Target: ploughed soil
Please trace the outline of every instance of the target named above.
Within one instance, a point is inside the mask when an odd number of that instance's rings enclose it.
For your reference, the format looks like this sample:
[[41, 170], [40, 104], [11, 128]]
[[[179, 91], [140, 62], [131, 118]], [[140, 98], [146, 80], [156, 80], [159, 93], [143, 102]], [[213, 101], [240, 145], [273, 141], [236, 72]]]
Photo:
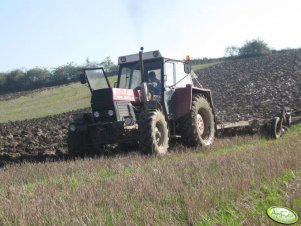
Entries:
[[204, 87], [212, 90], [213, 100], [217, 117], [221, 121], [231, 121], [229, 122], [259, 118], [269, 119], [280, 114], [283, 106], [287, 106], [296, 110], [301, 109], [301, 49], [274, 53], [274, 54], [266, 56], [234, 60], [219, 64], [213, 66], [196, 72], [199, 80]]
[[67, 145], [66, 141], [69, 121], [73, 114], [83, 112], [89, 111], [89, 109], [83, 109], [81, 110], [55, 115], [37, 119], [26, 120], [0, 124], [0, 166], [7, 162], [13, 162], [27, 160], [31, 160], [36, 161], [64, 157], [67, 153]]
[[[245, 120], [255, 118], [270, 118], [279, 114], [282, 106], [288, 106], [295, 109], [301, 109], [301, 50], [292, 50], [267, 56], [235, 60], [219, 64], [197, 72], [199, 79], [204, 87], [212, 90], [213, 99], [217, 116], [220, 121], [234, 121]], [[42, 161], [47, 159], [68, 158], [66, 139], [70, 116], [77, 112], [89, 111], [89, 109], [75, 111], [42, 118], [0, 124], [0, 166], [12, 162], [17, 162], [25, 160]]]

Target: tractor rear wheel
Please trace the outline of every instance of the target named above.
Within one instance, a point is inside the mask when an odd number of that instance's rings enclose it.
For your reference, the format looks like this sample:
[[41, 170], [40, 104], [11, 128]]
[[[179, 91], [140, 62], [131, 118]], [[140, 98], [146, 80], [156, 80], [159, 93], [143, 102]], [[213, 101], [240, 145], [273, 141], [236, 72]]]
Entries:
[[161, 110], [156, 109], [156, 110], [147, 111], [143, 111], [140, 116], [139, 121], [139, 148], [142, 153], [146, 154], [165, 155], [167, 152], [168, 148], [169, 136], [167, 124], [164, 114]]
[[183, 117], [180, 121], [180, 131], [182, 138], [182, 142], [186, 145], [192, 147], [196, 147], [199, 145], [206, 147], [212, 145], [214, 140], [215, 134], [215, 129], [214, 118], [213, 114], [212, 109], [206, 98], [203, 95], [197, 94], [193, 96], [192, 103], [192, 107], [190, 112]]

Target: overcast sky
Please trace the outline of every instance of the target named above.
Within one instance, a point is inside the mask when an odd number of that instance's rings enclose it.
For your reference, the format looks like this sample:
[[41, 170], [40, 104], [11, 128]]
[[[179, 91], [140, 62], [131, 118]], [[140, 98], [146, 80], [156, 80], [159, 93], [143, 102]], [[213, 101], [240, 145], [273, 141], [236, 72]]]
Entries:
[[246, 40], [260, 38], [269, 44], [273, 49], [294, 48], [301, 48], [301, 0], [295, 0], [226, 0], [187, 0], [183, 1], [169, 0], [69, 0], [1, 0], [0, 5], [0, 71], [9, 71], [17, 68], [28, 69], [35, 67], [46, 67], [50, 69], [71, 62], [81, 65], [88, 56], [90, 60], [102, 61], [108, 55], [117, 64], [117, 56], [135, 53], [139, 51], [140, 46], [144, 46], [145, 51], [158, 49], [171, 58], [183, 59], [186, 54], [190, 54], [191, 58], [216, 57], [222, 57], [227, 46], [242, 46]]

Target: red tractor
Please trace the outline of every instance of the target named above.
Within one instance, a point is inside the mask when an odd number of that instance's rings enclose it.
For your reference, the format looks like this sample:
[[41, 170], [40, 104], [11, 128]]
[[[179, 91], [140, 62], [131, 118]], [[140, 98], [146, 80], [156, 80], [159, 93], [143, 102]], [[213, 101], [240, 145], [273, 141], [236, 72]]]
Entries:
[[163, 57], [159, 51], [143, 52], [143, 47], [139, 53], [120, 57], [118, 61], [119, 67], [118, 79], [112, 88], [103, 68], [86, 68], [80, 78], [82, 84], [87, 83], [91, 91], [91, 104], [92, 112], [76, 115], [69, 126], [68, 139], [68, 149], [71, 154], [82, 155], [90, 149], [98, 148], [108, 144], [117, 144], [124, 146], [138, 144], [141, 152], [148, 154], [165, 155], [168, 150], [170, 138], [180, 137], [184, 145], [192, 147], [201, 146], [208, 146], [213, 143], [216, 130], [216, 123], [212, 99], [210, 90], [193, 86], [194, 79], [189, 60], [181, 61]]

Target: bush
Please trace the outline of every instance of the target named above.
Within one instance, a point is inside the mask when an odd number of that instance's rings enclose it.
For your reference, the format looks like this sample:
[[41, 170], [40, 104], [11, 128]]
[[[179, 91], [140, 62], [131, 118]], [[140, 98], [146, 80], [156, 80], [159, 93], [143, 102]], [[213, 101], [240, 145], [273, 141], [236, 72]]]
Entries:
[[242, 57], [251, 57], [264, 55], [271, 54], [272, 52], [272, 51], [264, 41], [259, 39], [253, 39], [255, 40], [248, 41], [240, 48], [239, 49], [239, 56]]
[[229, 46], [231, 47], [227, 47], [225, 50], [225, 56], [228, 57], [234, 57], [238, 56], [239, 52], [239, 48], [238, 48], [234, 46]]

